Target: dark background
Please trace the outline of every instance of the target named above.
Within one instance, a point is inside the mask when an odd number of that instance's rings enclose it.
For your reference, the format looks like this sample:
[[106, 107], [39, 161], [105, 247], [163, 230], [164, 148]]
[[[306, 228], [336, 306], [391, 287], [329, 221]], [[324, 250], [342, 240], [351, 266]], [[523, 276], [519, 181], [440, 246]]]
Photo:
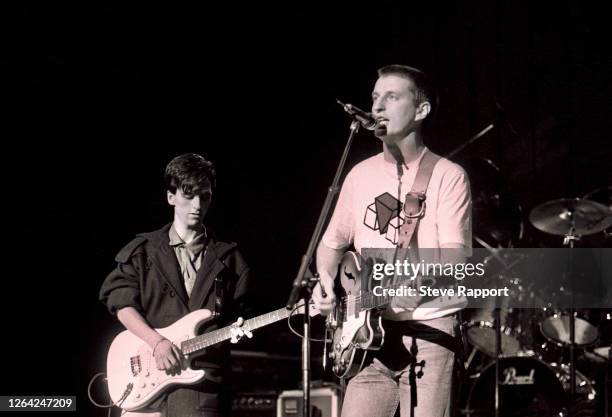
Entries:
[[[429, 72], [440, 88], [441, 103], [435, 133], [427, 144], [435, 153], [447, 154], [493, 122], [496, 128], [453, 158], [464, 165], [473, 156], [494, 160], [527, 215], [534, 206], [551, 199], [580, 196], [612, 182], [610, 132], [610, 74], [612, 66], [608, 17], [596, 2], [571, 1], [551, 2], [378, 2], [367, 6], [314, 4], [310, 2], [274, 6], [229, 4], [196, 8], [88, 4], [25, 6], [3, 12], [5, 53], [2, 62], [5, 105], [3, 143], [5, 253], [3, 281], [3, 395], [77, 395], [80, 414], [106, 415], [88, 404], [86, 389], [91, 376], [104, 369], [105, 351], [120, 327], [97, 300], [98, 287], [112, 267], [115, 253], [138, 232], [156, 229], [171, 219], [160, 181], [166, 162], [182, 152], [202, 152], [218, 164], [218, 187], [208, 221], [225, 237], [239, 242], [258, 277], [257, 308], [264, 313], [283, 305], [306, 247], [345, 142], [349, 121], [334, 101], [337, 97], [368, 110], [377, 67], [392, 63], [410, 64]], [[274, 370], [260, 378], [260, 387], [294, 388], [299, 376], [299, 342], [280, 325], [263, 330], [241, 348], [294, 356], [283, 377]], [[349, 167], [381, 148], [372, 134], [361, 132], [349, 157]], [[526, 224], [525, 246], [560, 245], [559, 238], [546, 236]], [[98, 401], [106, 402], [97, 383]]]

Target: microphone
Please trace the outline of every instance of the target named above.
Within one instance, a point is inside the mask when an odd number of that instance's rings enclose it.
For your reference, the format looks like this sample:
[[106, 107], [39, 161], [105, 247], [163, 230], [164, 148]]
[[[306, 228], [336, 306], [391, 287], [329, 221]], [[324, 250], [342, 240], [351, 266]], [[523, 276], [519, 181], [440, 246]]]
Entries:
[[368, 130], [375, 130], [378, 125], [378, 121], [373, 117], [371, 113], [368, 113], [351, 104], [346, 104], [337, 99], [336, 98], [337, 103], [341, 105], [345, 111], [355, 119], [360, 122], [363, 127]]

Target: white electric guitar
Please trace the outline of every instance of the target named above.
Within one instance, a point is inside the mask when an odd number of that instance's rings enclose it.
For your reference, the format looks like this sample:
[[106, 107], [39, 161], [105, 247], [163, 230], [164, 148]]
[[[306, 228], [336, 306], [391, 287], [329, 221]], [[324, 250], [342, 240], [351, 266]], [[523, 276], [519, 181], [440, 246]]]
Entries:
[[[232, 336], [232, 325], [197, 336], [196, 332], [200, 325], [211, 318], [212, 314], [209, 310], [201, 309], [187, 315], [166, 328], [155, 330], [181, 349], [183, 356], [181, 373], [172, 375], [163, 370], [158, 370], [151, 348], [139, 338], [127, 330], [116, 336], [111, 345], [107, 357], [107, 378], [110, 397], [115, 405], [127, 411], [133, 411], [142, 408], [157, 398], [166, 390], [172, 386], [193, 384], [202, 380], [205, 374], [204, 370], [190, 368], [190, 361], [203, 353], [204, 348], [229, 340]], [[285, 308], [283, 308], [244, 321], [241, 329], [250, 331], [287, 318], [291, 312]], [[319, 314], [312, 303], [308, 311], [311, 316]], [[298, 311], [303, 314], [303, 304]]]

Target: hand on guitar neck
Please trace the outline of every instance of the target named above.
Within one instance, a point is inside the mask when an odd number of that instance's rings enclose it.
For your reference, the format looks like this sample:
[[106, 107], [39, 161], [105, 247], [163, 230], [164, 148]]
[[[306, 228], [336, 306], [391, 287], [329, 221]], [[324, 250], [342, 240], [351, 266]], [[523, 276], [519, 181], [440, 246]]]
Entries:
[[[188, 364], [186, 358], [177, 346], [169, 340], [160, 335], [160, 339], [153, 347], [152, 353], [156, 362], [158, 370], [165, 370], [172, 375], [180, 374], [181, 370], [185, 370]], [[235, 344], [239, 342], [243, 337], [252, 338], [253, 334], [250, 330], [243, 328], [244, 320], [241, 316], [229, 328], [231, 336], [230, 343]]]
[[327, 316], [333, 311], [336, 301], [336, 297], [334, 291], [334, 283], [341, 260], [344, 254], [344, 250], [334, 249], [328, 247], [321, 242], [317, 248], [316, 259], [317, 270], [320, 276], [319, 282], [314, 288], [312, 297], [315, 307], [319, 310], [321, 315]]
[[236, 322], [233, 323], [230, 328], [231, 336], [230, 343], [234, 344], [238, 343], [245, 335], [249, 339], [253, 337], [253, 333], [249, 330], [243, 327], [244, 321], [243, 317], [239, 317]]

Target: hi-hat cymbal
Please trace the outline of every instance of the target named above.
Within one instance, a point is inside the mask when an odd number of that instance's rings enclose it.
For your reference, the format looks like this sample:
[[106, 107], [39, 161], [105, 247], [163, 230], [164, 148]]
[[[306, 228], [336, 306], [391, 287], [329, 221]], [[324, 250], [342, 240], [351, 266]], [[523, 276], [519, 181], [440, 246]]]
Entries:
[[549, 201], [538, 206], [531, 211], [529, 218], [534, 227], [544, 232], [555, 235], [564, 236], [571, 232], [575, 235], [588, 235], [600, 232], [612, 225], [612, 210], [602, 204], [593, 201], [576, 198], [574, 199], [561, 199]]

